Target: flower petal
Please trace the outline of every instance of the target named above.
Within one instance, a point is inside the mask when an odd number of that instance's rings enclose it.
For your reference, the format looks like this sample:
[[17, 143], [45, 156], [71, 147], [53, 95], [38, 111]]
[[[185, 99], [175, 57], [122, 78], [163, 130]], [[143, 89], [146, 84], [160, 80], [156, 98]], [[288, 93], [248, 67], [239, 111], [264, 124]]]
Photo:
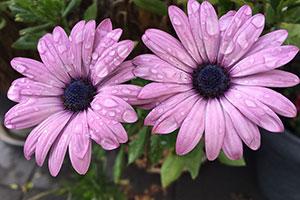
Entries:
[[230, 16], [233, 14], [227, 14], [220, 18], [220, 26], [222, 38], [221, 37], [220, 48], [218, 58], [218, 63], [221, 64], [224, 57], [224, 55], [228, 54], [228, 52], [233, 51], [234, 45], [233, 41], [232, 41], [235, 35], [247, 20], [251, 17], [252, 13], [251, 7], [247, 5], [245, 5], [240, 8], [234, 16]]
[[167, 112], [186, 99], [195, 94], [195, 92], [191, 90], [191, 91], [179, 93], [180, 94], [176, 94], [167, 99], [168, 100], [163, 101], [152, 110], [151, 111], [145, 119], [144, 124], [148, 126], [152, 125], [153, 126], [156, 122], [163, 114]]
[[92, 151], [91, 146], [92, 148], [91, 141], [92, 140], [89, 140], [88, 149], [86, 153], [82, 159], [80, 159], [74, 152], [71, 144], [70, 142], [69, 149], [69, 155], [72, 165], [77, 172], [82, 175], [86, 174], [90, 165], [91, 159], [91, 155]]
[[169, 16], [173, 26], [180, 40], [185, 48], [198, 64], [200, 64], [203, 62], [201, 57], [199, 54], [194, 38], [192, 34], [191, 27], [189, 23], [188, 18], [184, 12], [179, 8], [175, 6], [170, 6], [168, 10], [169, 12]]
[[120, 42], [105, 50], [97, 62], [92, 70], [92, 77], [94, 84], [96, 84], [100, 82], [104, 78], [116, 69], [127, 57], [131, 52], [133, 50], [134, 44], [131, 40], [125, 40]]
[[241, 92], [235, 88], [234, 88], [226, 93], [225, 92], [225, 97], [236, 107], [250, 120], [259, 126], [271, 132], [282, 132], [284, 129], [283, 125], [281, 121], [277, 115], [268, 107], [256, 99], [242, 92]]
[[207, 56], [210, 62], [210, 63], [214, 63], [217, 59], [218, 52], [219, 50], [220, 36], [220, 31], [218, 17], [213, 7], [209, 2], [205, 1], [201, 4], [200, 13], [200, 23], [202, 34], [204, 44]]
[[179, 128], [186, 117], [189, 113], [195, 103], [199, 98], [198, 94], [191, 96], [178, 104], [174, 107], [162, 115], [157, 121], [154, 125], [153, 129], [152, 130], [153, 133], [162, 134], [167, 134], [172, 132]]
[[208, 61], [208, 57], [207, 57], [204, 45], [201, 27], [200, 24], [200, 12], [201, 6], [199, 2], [195, 0], [189, 0], [188, 3], [187, 10], [188, 8], [188, 17], [192, 33], [194, 37], [198, 51], [201, 56], [202, 60], [207, 63]]
[[105, 19], [97, 26], [95, 36], [94, 48], [96, 48], [99, 44], [102, 39], [110, 32], [111, 32], [113, 27], [112, 28], [112, 23], [110, 19], [108, 18], [106, 19]]
[[228, 45], [224, 53], [224, 57], [222, 61], [221, 65], [227, 67], [225, 68], [229, 68], [237, 62], [240, 58], [246, 54], [255, 42], [259, 37], [264, 29], [265, 19], [264, 15], [260, 14], [257, 14], [247, 20], [238, 30]]
[[225, 33], [230, 26], [233, 22], [232, 21], [236, 13], [237, 12], [232, 10], [230, 11], [229, 11], [224, 15], [220, 17], [219, 22], [220, 29], [221, 35], [221, 42], [223, 38]]
[[[226, 113], [230, 118], [234, 128], [237, 133], [246, 145], [253, 150], [257, 150], [260, 146], [260, 135], [258, 127], [248, 119], [234, 106], [225, 98], [221, 98], [221, 102], [222, 106]], [[231, 139], [234, 140], [234, 139], [235, 138]]]
[[294, 104], [288, 99], [279, 93], [267, 88], [262, 87], [246, 86], [236, 86], [237, 89], [249, 95], [254, 97], [258, 100], [270, 107], [272, 110], [281, 115], [287, 117], [296, 117], [297, 113], [297, 110]]
[[220, 103], [217, 99], [209, 99], [207, 103], [206, 109], [205, 122], [205, 145], [206, 153], [208, 160], [214, 160], [217, 158], [222, 147], [225, 134], [225, 125], [224, 114], [222, 110]]
[[285, 30], [278, 30], [271, 32], [259, 38], [254, 44], [251, 48], [249, 52], [244, 56], [247, 57], [251, 55], [264, 49], [274, 48], [280, 46], [281, 46], [288, 36], [288, 32]]
[[65, 84], [58, 79], [53, 75], [51, 74], [43, 63], [27, 58], [18, 57], [11, 60], [11, 66], [17, 71], [27, 77], [38, 82], [40, 82], [57, 87], [61, 87], [61, 88], [65, 86]]
[[42, 166], [47, 155], [51, 147], [61, 132], [67, 124], [72, 115], [73, 114], [63, 111], [57, 113], [52, 115], [38, 126], [38, 127], [35, 128], [40, 132], [42, 132], [36, 144], [36, 148], [35, 152], [36, 162], [39, 166]]
[[137, 57], [133, 60], [133, 64], [137, 66], [134, 71], [135, 75], [141, 78], [158, 82], [175, 83], [191, 83], [192, 79], [190, 75], [187, 73], [179, 69], [174, 67], [168, 63], [162, 60], [158, 57], [155, 55], [148, 54], [144, 54]]
[[232, 78], [232, 82], [237, 84], [244, 85], [255, 86], [276, 87], [289, 87], [297, 85], [300, 83], [298, 76], [295, 75], [291, 73], [279, 70], [273, 70], [265, 72], [256, 74], [243, 77]]
[[96, 96], [91, 104], [91, 106], [97, 113], [105, 118], [117, 121], [119, 122], [123, 122], [132, 123], [137, 121], [137, 115], [134, 109], [126, 102], [120, 98], [112, 95], [105, 95], [100, 93]]
[[173, 94], [174, 94], [187, 91], [192, 89], [191, 86], [185, 85], [176, 84], [172, 83], [157, 83], [153, 82], [153, 83], [148, 84], [145, 86], [143, 88], [140, 93], [138, 97], [142, 99], [147, 99], [154, 98], [166, 95]]
[[274, 48], [268, 49], [263, 50], [245, 58], [239, 62], [234, 66], [231, 68], [230, 73], [232, 77], [238, 77], [245, 76], [258, 73], [269, 71], [276, 68], [280, 67], [286, 64], [290, 61], [295, 57], [299, 50], [297, 47], [288, 45], [286, 46], [282, 46]]
[[184, 48], [180, 42], [172, 36], [169, 34], [160, 30], [156, 29], [148, 29], [142, 37], [142, 39], [145, 45], [154, 53], [162, 59], [179, 69], [183, 70], [187, 72], [192, 72], [193, 70], [197, 65], [195, 61], [193, 59]]
[[90, 20], [92, 21], [87, 22], [84, 28], [83, 32], [83, 36], [82, 53], [82, 62], [84, 66], [84, 70], [86, 74], [89, 74], [89, 70], [92, 56], [94, 41], [95, 35], [95, 31], [96, 23], [94, 20]]
[[237, 160], [241, 158], [243, 155], [243, 145], [241, 140], [233, 124], [233, 122], [230, 117], [226, 112], [224, 112], [224, 116], [225, 120], [226, 131], [222, 148], [224, 152], [227, 157], [233, 160]]
[[176, 153], [179, 155], [184, 155], [192, 151], [199, 142], [202, 136], [204, 131], [205, 121], [205, 115], [206, 101], [202, 99], [199, 99], [194, 105], [193, 107], [187, 116], [184, 120], [179, 131], [176, 142]]
[[48, 98], [28, 98], [16, 105], [12, 108], [6, 113], [4, 123], [7, 128], [12, 129], [17, 129], [17, 130], [31, 127], [36, 125], [40, 123], [51, 115], [57, 112], [64, 110], [60, 99], [56, 98], [52, 98], [50, 97]]
[[52, 85], [45, 84], [40, 82], [36, 82], [30, 79], [26, 78], [20, 78], [16, 80], [15, 80], [12, 84], [8, 91], [7, 95], [10, 100], [17, 102], [19, 102], [24, 99], [31, 97], [38, 97], [53, 96], [53, 97], [62, 95], [63, 93], [63, 89], [51, 86]]

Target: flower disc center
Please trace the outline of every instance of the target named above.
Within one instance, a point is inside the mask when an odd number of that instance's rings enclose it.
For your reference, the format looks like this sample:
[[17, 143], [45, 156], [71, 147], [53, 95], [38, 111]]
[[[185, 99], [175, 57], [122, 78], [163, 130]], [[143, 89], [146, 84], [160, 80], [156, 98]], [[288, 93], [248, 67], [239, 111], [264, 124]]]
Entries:
[[87, 109], [92, 101], [96, 93], [96, 89], [93, 85], [89, 80], [81, 79], [75, 79], [77, 80], [72, 80], [69, 85], [67, 85], [64, 91], [63, 97], [63, 101], [65, 108], [71, 111], [76, 112], [82, 111]]
[[222, 95], [229, 89], [230, 85], [230, 79], [229, 75], [224, 68], [221, 67], [217, 65], [207, 64], [209, 65], [205, 65], [201, 66], [193, 72], [193, 86], [200, 94], [202, 96], [206, 98], [214, 98], [218, 97]]

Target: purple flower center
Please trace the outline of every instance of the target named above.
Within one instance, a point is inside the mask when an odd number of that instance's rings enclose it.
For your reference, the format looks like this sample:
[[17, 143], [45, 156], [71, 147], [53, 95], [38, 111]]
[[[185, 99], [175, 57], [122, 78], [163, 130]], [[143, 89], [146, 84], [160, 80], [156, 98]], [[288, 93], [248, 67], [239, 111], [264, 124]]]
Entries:
[[87, 109], [92, 101], [96, 93], [96, 89], [90, 81], [85, 79], [75, 79], [77, 80], [72, 80], [66, 87], [64, 91], [63, 98], [63, 100], [65, 108], [71, 111], [76, 112], [82, 111]]
[[193, 86], [200, 94], [202, 96], [206, 98], [214, 98], [218, 97], [222, 95], [229, 89], [230, 85], [230, 79], [229, 75], [225, 70], [224, 68], [217, 65], [207, 64], [208, 65], [203, 65], [201, 66], [193, 72]]

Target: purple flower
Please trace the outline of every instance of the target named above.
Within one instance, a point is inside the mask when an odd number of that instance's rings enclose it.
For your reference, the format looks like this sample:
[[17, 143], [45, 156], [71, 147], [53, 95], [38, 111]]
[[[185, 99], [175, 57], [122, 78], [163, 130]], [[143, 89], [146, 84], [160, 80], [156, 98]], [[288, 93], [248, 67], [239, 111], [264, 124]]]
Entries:
[[155, 55], [146, 54], [136, 57], [133, 62], [138, 67], [134, 70], [135, 76], [154, 81], [143, 88], [138, 97], [142, 99], [152, 99], [155, 103], [143, 105], [147, 108], [155, 107], [145, 119], [145, 124], [153, 126], [153, 133], [168, 134], [180, 128], [177, 138], [176, 147], [177, 154], [182, 155], [186, 154], [193, 149], [204, 135], [206, 154], [209, 160], [216, 159], [221, 149], [231, 159], [239, 159], [243, 153], [242, 141], [249, 147], [254, 150], [258, 149], [260, 145], [260, 135], [258, 126], [272, 132], [281, 132], [285, 129], [280, 119], [275, 113], [288, 117], [294, 117], [297, 111], [294, 105], [286, 98], [280, 94], [265, 87], [289, 87], [299, 84], [299, 79], [296, 75], [276, 69], [288, 63], [298, 53], [298, 48], [291, 45], [281, 46], [289, 33], [284, 30], [278, 30], [260, 37], [265, 23], [265, 17], [261, 14], [252, 15], [251, 7], [245, 5], [236, 12], [230, 11], [219, 19], [212, 5], [206, 1], [200, 5], [196, 0], [188, 0], [188, 16], [176, 6], [169, 6], [169, 17], [180, 41], [165, 32], [155, 29], [148, 29], [142, 37], [144, 43]]
[[91, 139], [108, 151], [117, 148], [119, 144], [127, 142], [128, 138], [127, 134], [121, 123], [133, 123], [138, 119], [135, 111], [130, 104], [136, 104], [140, 87], [133, 85], [121, 84], [134, 78], [132, 61], [123, 62], [135, 46], [131, 40], [118, 41], [122, 33], [121, 29], [112, 29], [111, 21], [107, 18], [96, 28], [95, 21], [81, 21], [74, 26], [69, 37], [61, 27], [56, 27], [52, 34], [47, 34], [41, 38], [38, 44], [38, 49], [42, 62], [26, 58], [14, 58], [11, 62], [12, 67], [25, 76], [14, 81], [8, 92], [8, 98], [18, 103], [5, 115], [5, 126], [10, 129], [23, 129], [37, 125], [27, 138], [24, 149], [25, 158], [30, 159], [34, 153], [38, 166], [42, 166], [49, 153], [48, 161], [50, 173], [55, 176], [59, 173], [67, 150], [72, 164], [76, 171], [81, 174], [85, 174], [89, 168], [91, 157]]

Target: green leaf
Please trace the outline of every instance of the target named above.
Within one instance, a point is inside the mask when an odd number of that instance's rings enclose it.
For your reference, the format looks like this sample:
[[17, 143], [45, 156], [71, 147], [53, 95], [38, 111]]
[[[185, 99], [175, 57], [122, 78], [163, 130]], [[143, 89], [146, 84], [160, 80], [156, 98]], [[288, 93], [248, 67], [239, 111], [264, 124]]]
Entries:
[[12, 47], [16, 49], [27, 50], [35, 50], [37, 45], [38, 40], [45, 34], [47, 33], [43, 31], [41, 32], [37, 32], [39, 33], [32, 34], [21, 36], [18, 40], [13, 43]]
[[148, 132], [148, 127], [142, 127], [137, 134], [137, 138], [131, 142], [129, 143], [128, 150], [128, 164], [130, 164], [132, 163], [141, 156], [144, 152], [144, 148], [146, 141]]
[[5, 19], [0, 17], [0, 30], [4, 28], [6, 25], [6, 20]]
[[148, 11], [159, 15], [163, 15], [163, 16], [167, 15], [167, 6], [165, 2], [158, 0], [133, 0], [134, 3], [141, 8]]
[[239, 167], [243, 166], [247, 165], [246, 164], [243, 158], [238, 160], [231, 160], [228, 158], [227, 157], [223, 152], [221, 152], [218, 158], [218, 160], [222, 163], [226, 165]]
[[152, 164], [154, 164], [158, 163], [162, 156], [163, 152], [162, 141], [160, 137], [160, 135], [155, 135], [151, 136], [150, 150], [149, 157]]
[[185, 161], [185, 167], [186, 169], [190, 174], [192, 178], [193, 179], [194, 179], [198, 176], [202, 161], [204, 153], [203, 150], [203, 143], [200, 143], [194, 150], [185, 156], [183, 157]]
[[280, 25], [279, 23], [279, 28], [286, 29], [289, 33], [288, 39], [286, 41], [287, 44], [292, 44], [298, 46], [300, 49], [300, 24], [285, 23], [281, 23]]
[[84, 17], [82, 17], [86, 20], [90, 20], [98, 18], [97, 17], [97, 6], [98, 2], [97, 0], [93, 0], [93, 2], [86, 10], [84, 14]]
[[122, 175], [123, 170], [125, 165], [125, 157], [124, 146], [121, 146], [121, 147], [116, 158], [113, 170], [114, 182], [117, 183], [119, 182]]
[[75, 8], [79, 7], [79, 4], [80, 6], [82, 0], [70, 0], [68, 4], [63, 12], [62, 17], [65, 17], [69, 15]]
[[20, 35], [24, 35], [38, 32], [42, 31], [52, 26], [54, 24], [50, 23], [45, 23], [47, 24], [37, 25], [39, 26], [30, 27], [23, 29], [22, 28], [19, 32]]

